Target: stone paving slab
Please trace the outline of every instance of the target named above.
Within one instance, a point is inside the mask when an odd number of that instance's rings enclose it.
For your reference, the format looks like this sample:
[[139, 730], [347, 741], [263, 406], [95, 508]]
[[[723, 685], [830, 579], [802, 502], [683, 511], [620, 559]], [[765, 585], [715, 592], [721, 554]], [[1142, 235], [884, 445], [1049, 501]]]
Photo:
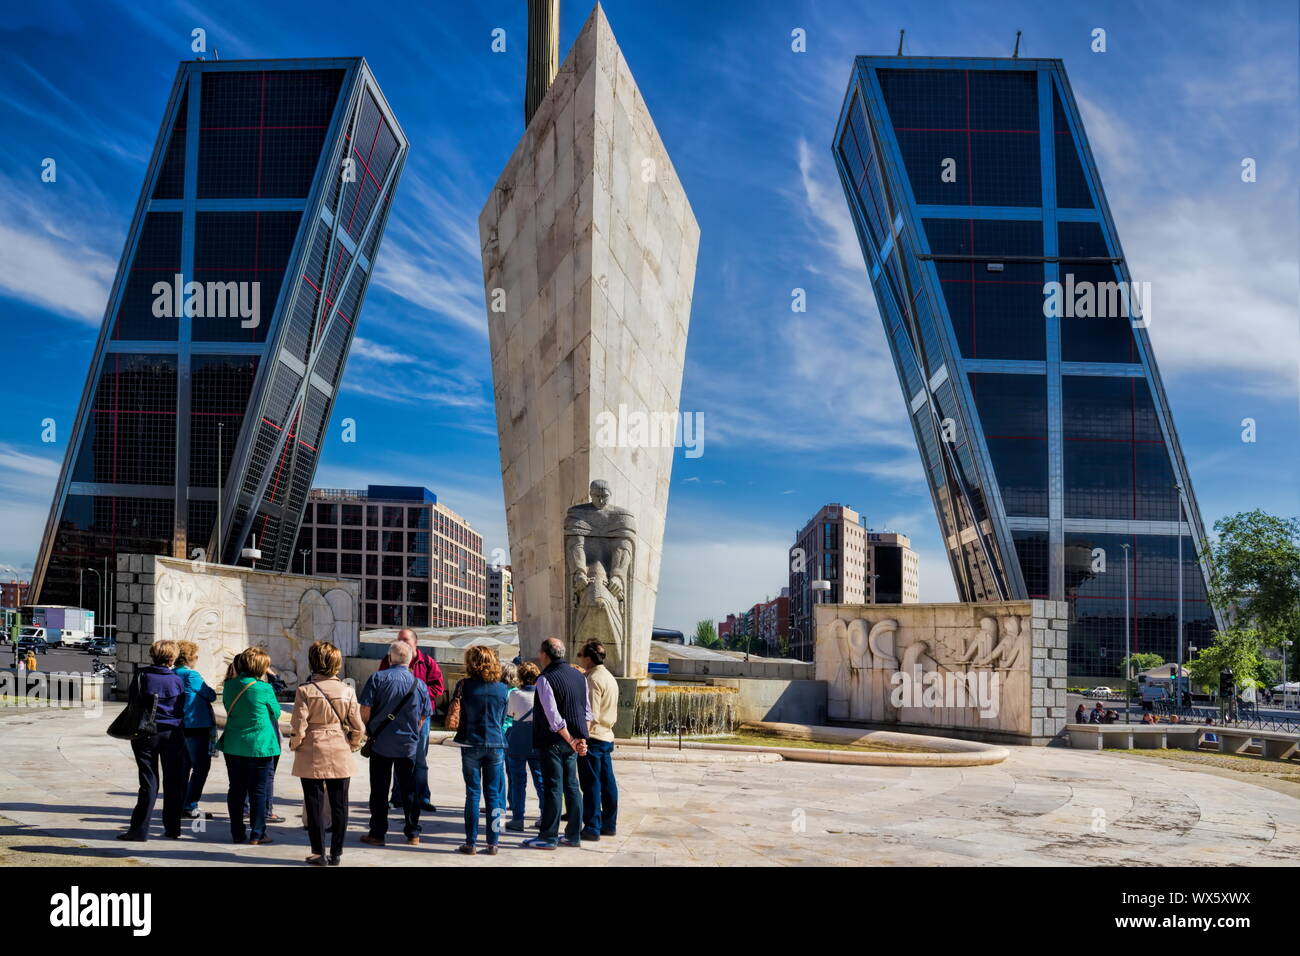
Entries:
[[[548, 853], [523, 849], [520, 834], [505, 834], [498, 857], [464, 857], [451, 851], [463, 841], [463, 793], [457, 748], [438, 745], [430, 750], [431, 788], [441, 812], [427, 819], [421, 847], [366, 848], [355, 841], [364, 831], [368, 794], [367, 763], [358, 756], [351, 791], [351, 833], [344, 864], [398, 866], [582, 866], [1121, 865], [1295, 865], [1300, 859], [1300, 799], [1238, 779], [1100, 752], [1015, 746], [1005, 763], [992, 767], [926, 768], [827, 765], [791, 762], [731, 764], [618, 761], [621, 804], [619, 834], [596, 843]], [[152, 841], [124, 845], [112, 839], [125, 828], [137, 785], [129, 746], [104, 734], [117, 704], [93, 720], [80, 711], [11, 711], [0, 714], [0, 815], [16, 823], [8, 844], [18, 852], [56, 856], [74, 851], [77, 863], [121, 864], [123, 858], [148, 865], [299, 865], [308, 851], [305, 833], [297, 827], [301, 789], [291, 772], [291, 755], [282, 760], [276, 785], [276, 809], [291, 822], [271, 829], [277, 843], [266, 847], [232, 846], [224, 818], [225, 766], [215, 761], [203, 806], [219, 815], [202, 833], [189, 833], [179, 842], [163, 840], [156, 812]], [[536, 799], [530, 798], [530, 823], [537, 811]]]

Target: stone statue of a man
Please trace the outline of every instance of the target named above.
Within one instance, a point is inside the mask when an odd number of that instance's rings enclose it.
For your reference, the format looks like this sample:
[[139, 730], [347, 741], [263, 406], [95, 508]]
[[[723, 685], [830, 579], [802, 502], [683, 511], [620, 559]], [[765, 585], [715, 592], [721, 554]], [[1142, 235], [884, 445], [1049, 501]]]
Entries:
[[610, 504], [611, 491], [606, 480], [594, 480], [590, 486], [590, 502], [568, 508], [564, 527], [566, 572], [570, 596], [567, 624], [569, 646], [576, 651], [587, 640], [596, 639], [605, 644], [612, 669], [618, 674], [626, 656], [633, 586], [632, 573], [636, 542], [635, 520], [631, 513]]

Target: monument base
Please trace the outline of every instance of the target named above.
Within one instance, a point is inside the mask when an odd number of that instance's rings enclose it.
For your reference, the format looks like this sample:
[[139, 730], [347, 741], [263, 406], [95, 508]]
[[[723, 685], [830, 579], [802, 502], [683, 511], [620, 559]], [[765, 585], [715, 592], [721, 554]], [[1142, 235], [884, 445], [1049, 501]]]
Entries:
[[638, 678], [616, 678], [618, 689], [618, 715], [614, 730], [616, 739], [628, 739], [634, 735], [634, 717], [637, 703], [648, 699], [652, 693], [653, 684], [648, 676]]

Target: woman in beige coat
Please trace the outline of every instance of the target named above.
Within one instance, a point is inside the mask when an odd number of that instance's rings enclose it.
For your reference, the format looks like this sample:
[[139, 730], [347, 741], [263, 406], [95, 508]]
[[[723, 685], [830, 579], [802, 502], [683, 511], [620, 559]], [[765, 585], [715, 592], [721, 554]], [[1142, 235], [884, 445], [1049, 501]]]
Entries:
[[[361, 745], [364, 729], [354, 689], [338, 678], [342, 663], [341, 651], [331, 643], [318, 641], [310, 647], [308, 658], [313, 677], [298, 687], [291, 721], [290, 749], [294, 754], [293, 775], [301, 778], [304, 796], [305, 820], [313, 852], [305, 861], [313, 865], [339, 865], [348, 821], [348, 794], [353, 761], [352, 755]], [[331, 822], [331, 851], [327, 858], [324, 852], [325, 808], [327, 796]]]

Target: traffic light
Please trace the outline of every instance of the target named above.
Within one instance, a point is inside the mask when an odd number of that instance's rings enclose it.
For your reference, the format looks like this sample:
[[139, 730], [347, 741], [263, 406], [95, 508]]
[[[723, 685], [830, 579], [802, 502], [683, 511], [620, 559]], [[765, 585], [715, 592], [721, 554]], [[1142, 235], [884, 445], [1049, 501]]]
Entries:
[[1220, 672], [1219, 683], [1219, 693], [1220, 697], [1226, 697], [1231, 696], [1233, 689], [1233, 674], [1228, 669]]

